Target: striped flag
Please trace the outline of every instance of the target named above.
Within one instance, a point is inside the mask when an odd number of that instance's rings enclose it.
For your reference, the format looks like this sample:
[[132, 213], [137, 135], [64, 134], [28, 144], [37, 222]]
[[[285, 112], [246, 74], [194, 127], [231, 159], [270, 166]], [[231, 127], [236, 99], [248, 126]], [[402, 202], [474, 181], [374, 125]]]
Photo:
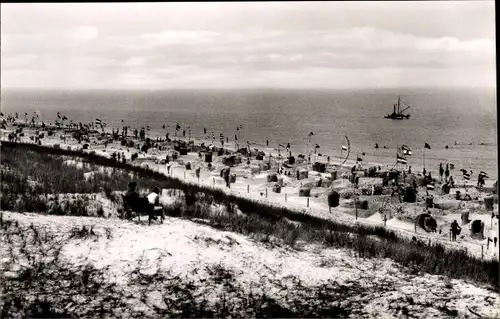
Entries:
[[431, 149], [430, 145], [427, 143], [426, 142], [424, 148], [426, 148]]
[[348, 149], [346, 146], [342, 145], [342, 150], [347, 151]]
[[403, 164], [407, 164], [407, 160], [403, 157], [399, 155], [397, 155], [397, 162]]
[[102, 121], [100, 119], [96, 119], [95, 122], [96, 125], [102, 125]]
[[470, 180], [470, 174], [464, 170], [463, 172], [463, 176], [465, 180]]

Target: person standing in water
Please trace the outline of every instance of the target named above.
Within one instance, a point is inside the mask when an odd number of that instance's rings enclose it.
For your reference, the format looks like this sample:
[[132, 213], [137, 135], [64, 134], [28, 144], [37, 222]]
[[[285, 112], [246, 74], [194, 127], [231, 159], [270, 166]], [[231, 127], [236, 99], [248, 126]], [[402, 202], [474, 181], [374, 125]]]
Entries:
[[449, 182], [448, 181], [450, 175], [449, 166], [450, 165], [446, 164], [445, 177], [445, 182]]
[[270, 141], [266, 140], [266, 146], [269, 146], [269, 142]]
[[440, 181], [442, 181], [444, 172], [443, 165], [441, 162], [439, 165], [439, 169]]

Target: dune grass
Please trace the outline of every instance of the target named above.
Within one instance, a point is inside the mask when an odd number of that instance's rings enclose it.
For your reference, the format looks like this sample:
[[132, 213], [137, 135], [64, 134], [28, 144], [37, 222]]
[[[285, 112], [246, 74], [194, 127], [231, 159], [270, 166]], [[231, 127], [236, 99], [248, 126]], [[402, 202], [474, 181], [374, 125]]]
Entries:
[[[264, 240], [275, 238], [289, 245], [296, 245], [299, 241], [321, 243], [334, 247], [352, 249], [358, 256], [369, 258], [376, 257], [389, 258], [414, 271], [465, 279], [488, 285], [498, 291], [499, 277], [497, 260], [481, 260], [469, 255], [464, 251], [448, 249], [439, 243], [435, 243], [429, 246], [413, 242], [383, 227], [376, 227], [342, 224], [312, 216], [306, 213], [272, 205], [245, 198], [227, 194], [222, 190], [199, 185], [193, 185], [149, 169], [119, 162], [93, 154], [29, 144], [2, 143], [2, 209], [7, 210], [11, 208], [15, 198], [31, 198], [32, 192], [66, 192], [70, 190], [90, 193], [105, 190], [123, 190], [130, 180], [135, 180], [140, 187], [150, 189], [154, 186], [182, 191], [183, 201], [170, 208], [167, 214], [195, 220], [209, 220], [212, 226], [258, 237]], [[84, 159], [97, 167], [102, 166], [115, 168], [112, 178], [104, 174], [97, 174], [94, 181], [85, 180], [83, 173], [91, 168], [78, 168], [64, 165], [62, 156]], [[212, 204], [220, 204], [226, 207], [225, 214], [216, 214], [210, 208]], [[34, 189], [27, 184], [33, 180], [39, 183]], [[71, 185], [69, 190], [66, 182], [60, 180], [71, 178]], [[236, 208], [244, 214], [235, 214]], [[8, 188], [4, 195], [4, 182]], [[134, 178], [130, 176], [129, 172], [135, 172]], [[34, 210], [42, 206], [31, 206]]]

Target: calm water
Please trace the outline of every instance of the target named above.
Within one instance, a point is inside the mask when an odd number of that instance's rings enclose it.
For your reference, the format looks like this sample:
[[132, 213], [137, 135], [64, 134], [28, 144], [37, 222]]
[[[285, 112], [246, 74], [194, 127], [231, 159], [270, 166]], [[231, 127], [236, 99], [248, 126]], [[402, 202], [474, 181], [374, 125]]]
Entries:
[[[496, 98], [494, 90], [479, 90], [406, 89], [402, 90], [303, 90], [179, 91], [148, 92], [144, 91], [90, 91], [70, 92], [2, 91], [2, 111], [10, 114], [39, 111], [46, 123], [55, 121], [57, 111], [75, 121], [89, 122], [99, 117], [110, 127], [122, 127], [121, 120], [132, 127], [151, 126], [151, 135], [165, 136], [162, 124], [167, 125], [172, 137], [174, 125], [178, 122], [184, 127], [191, 126], [192, 137], [203, 138], [203, 127], [217, 136], [223, 131], [232, 141], [237, 126], [243, 124], [241, 140], [264, 144], [268, 138], [271, 145], [291, 143], [293, 152], [305, 152], [309, 132], [313, 131], [312, 144], [320, 144], [320, 153], [338, 156], [346, 134], [351, 141], [353, 157], [365, 153], [363, 160], [388, 163], [395, 162], [396, 145], [406, 144], [413, 149], [413, 156], [409, 157], [409, 165], [416, 169], [422, 167], [422, 150], [425, 142], [429, 143], [433, 149], [426, 151], [426, 165], [434, 169], [439, 161], [448, 161], [467, 168], [471, 165], [473, 171], [486, 170], [492, 178], [497, 176], [497, 137]], [[400, 121], [384, 119], [384, 115], [392, 112], [392, 105], [397, 102], [398, 95], [413, 107], [408, 111], [412, 118]], [[380, 145], [380, 149], [374, 150], [375, 143]]]

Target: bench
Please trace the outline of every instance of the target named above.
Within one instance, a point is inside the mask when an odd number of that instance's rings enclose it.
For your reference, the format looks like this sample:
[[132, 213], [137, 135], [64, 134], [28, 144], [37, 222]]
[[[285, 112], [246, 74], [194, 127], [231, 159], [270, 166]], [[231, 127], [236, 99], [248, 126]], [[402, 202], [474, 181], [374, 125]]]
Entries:
[[140, 222], [140, 215], [142, 214], [148, 215], [148, 221], [150, 226], [151, 220], [156, 219], [156, 216], [160, 216], [160, 218], [162, 224], [165, 218], [164, 211], [164, 207], [160, 205], [161, 206], [156, 206], [150, 203], [146, 197], [132, 196], [122, 195], [124, 206], [125, 212], [129, 213], [130, 218], [132, 218], [130, 213], [135, 212]]

